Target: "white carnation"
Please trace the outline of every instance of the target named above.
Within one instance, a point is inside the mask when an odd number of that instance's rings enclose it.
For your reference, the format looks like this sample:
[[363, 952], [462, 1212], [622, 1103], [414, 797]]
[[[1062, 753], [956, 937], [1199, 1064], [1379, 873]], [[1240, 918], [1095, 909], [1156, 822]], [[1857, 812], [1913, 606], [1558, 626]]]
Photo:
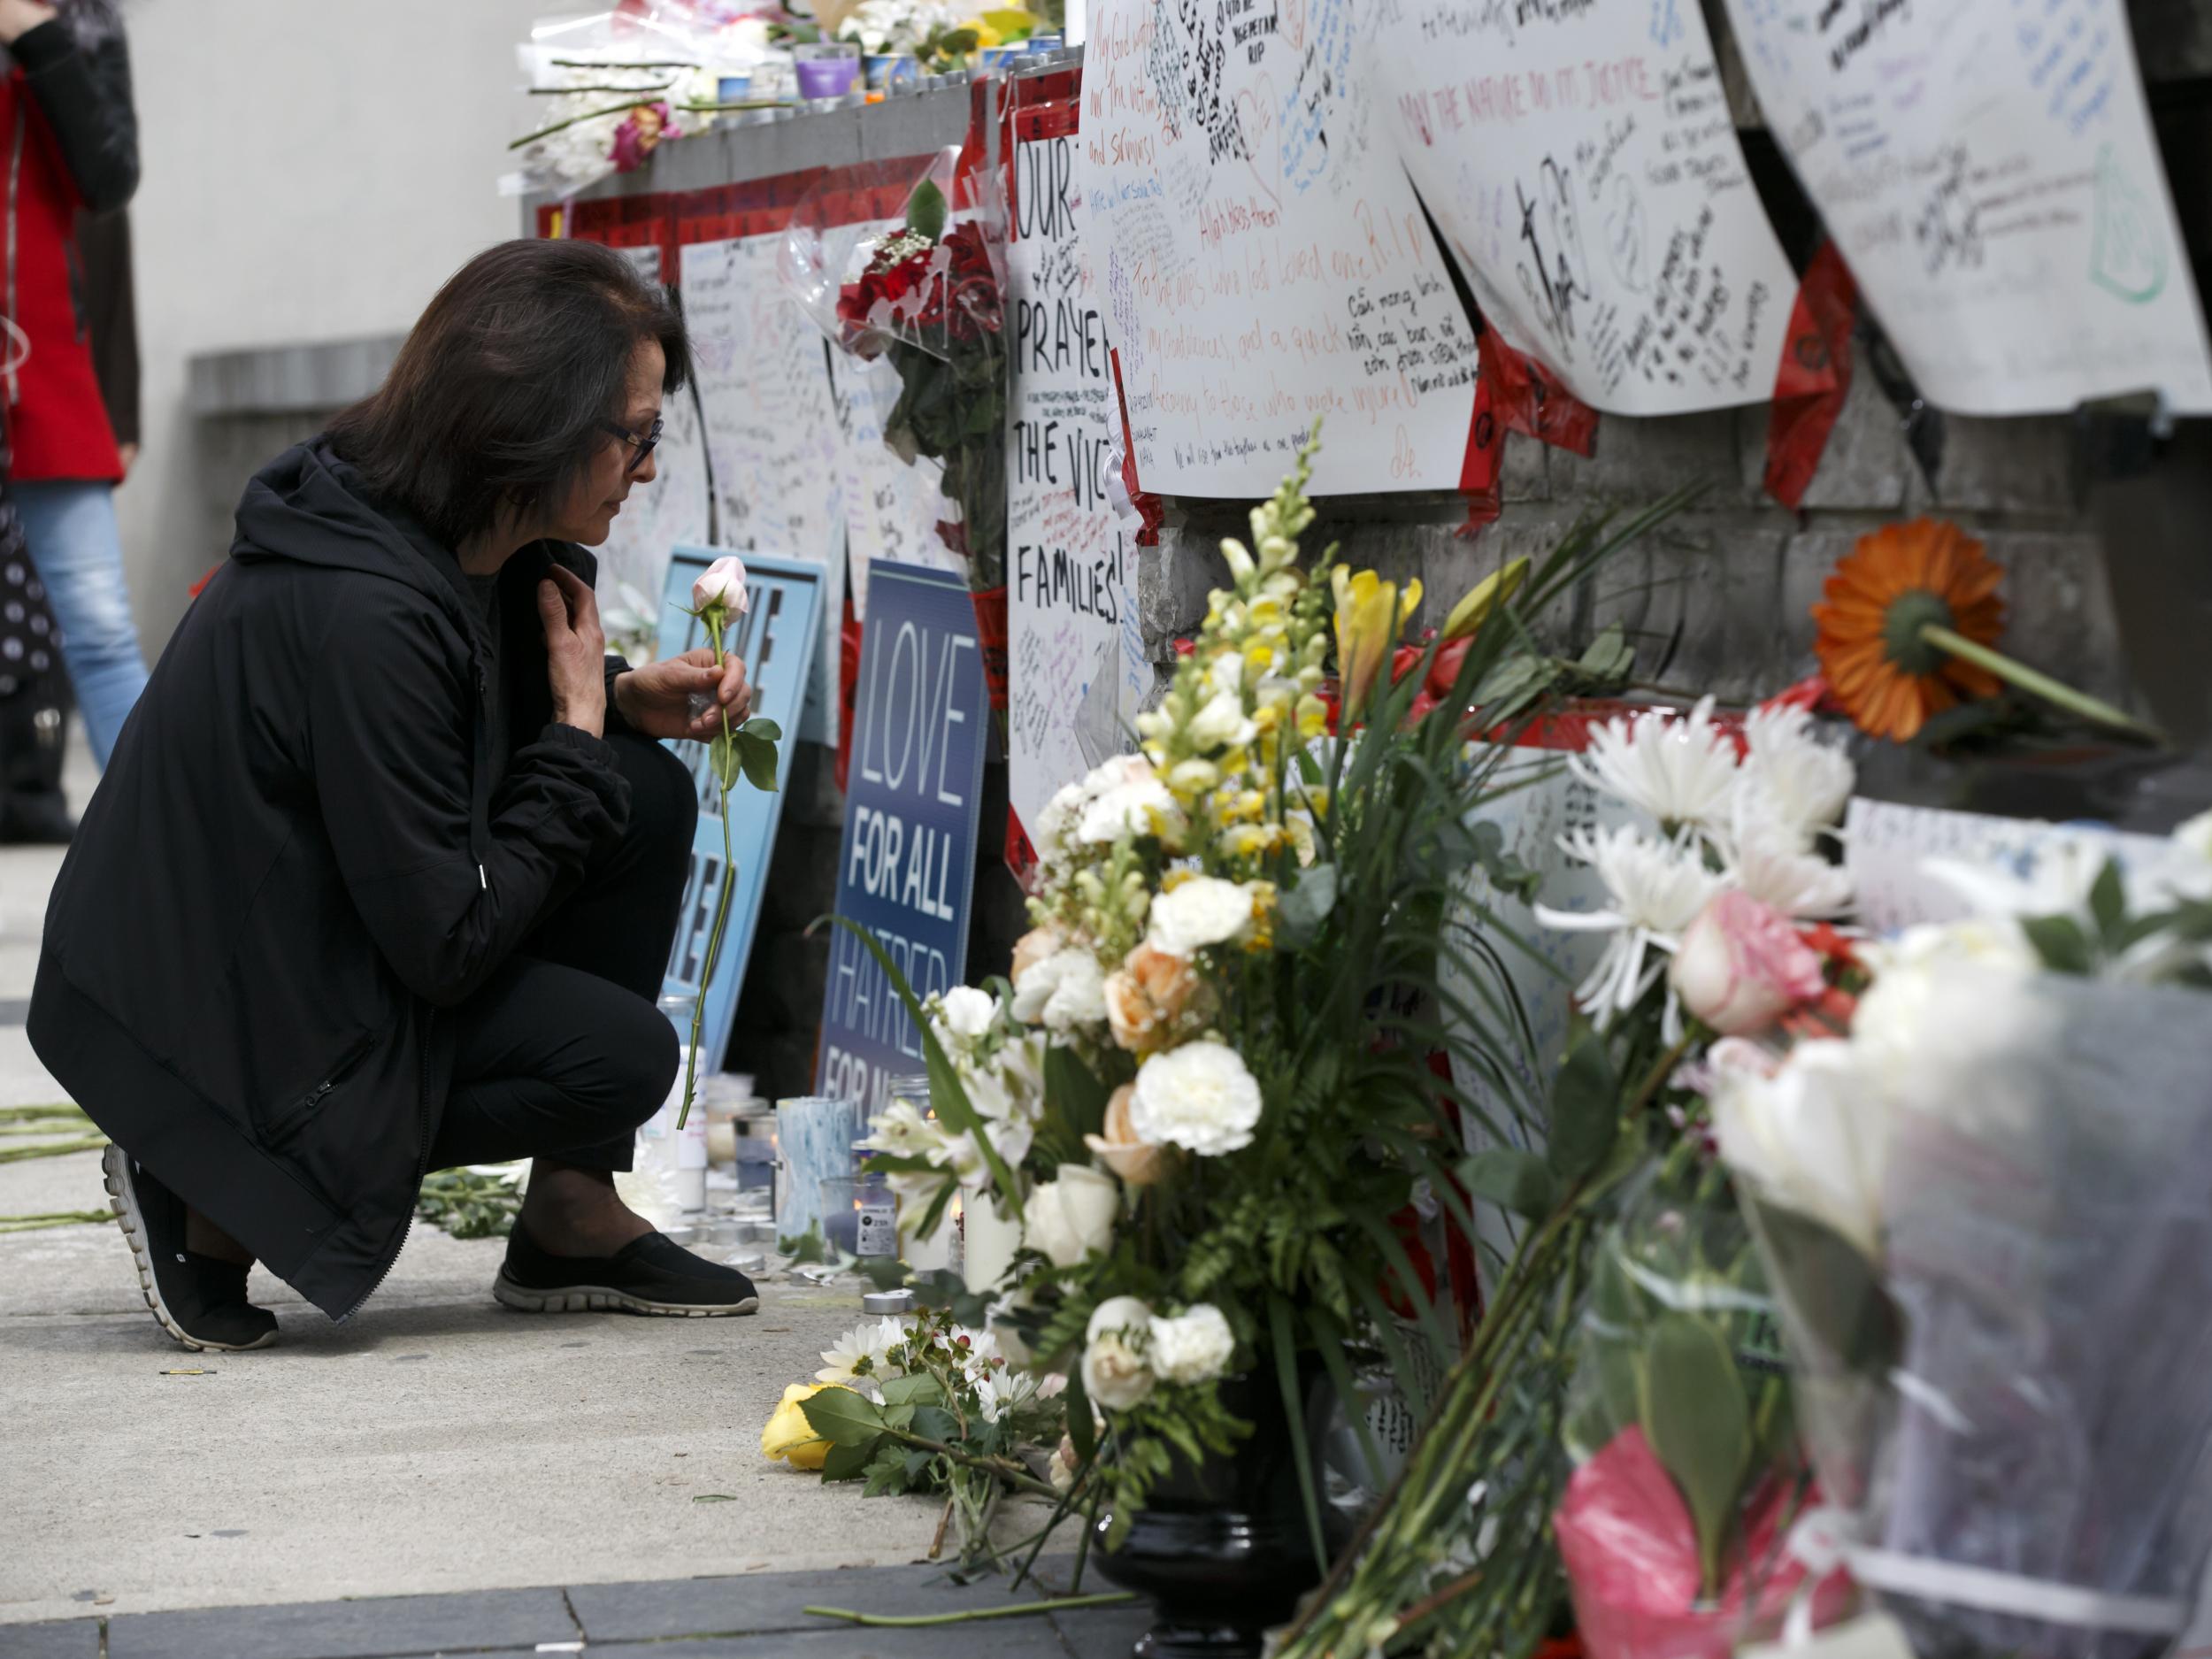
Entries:
[[995, 1016], [997, 1004], [990, 994], [972, 987], [957, 987], [943, 994], [938, 1001], [934, 1021], [941, 1035], [970, 1041], [987, 1032]]
[[1151, 1145], [1171, 1144], [1204, 1156], [1218, 1156], [1249, 1146], [1263, 1105], [1260, 1087], [1235, 1050], [1217, 1041], [1200, 1041], [1148, 1058], [1139, 1071], [1130, 1108], [1130, 1125], [1141, 1141]]
[[1179, 1316], [1165, 1318], [1155, 1316], [1150, 1324], [1150, 1360], [1156, 1375], [1171, 1383], [1186, 1385], [1201, 1384], [1217, 1379], [1225, 1372], [1234, 1348], [1234, 1337], [1224, 1315], [1215, 1306], [1202, 1303], [1191, 1307]]
[[1193, 745], [1202, 749], [1239, 748], [1251, 741], [1256, 734], [1256, 724], [1246, 714], [1240, 694], [1233, 686], [1216, 692], [1191, 719], [1186, 733]]
[[1196, 877], [1153, 900], [1149, 911], [1148, 942], [1157, 950], [1187, 959], [1199, 949], [1231, 940], [1248, 929], [1253, 918], [1253, 901], [1248, 890], [1239, 884], [1215, 877]]
[[1076, 826], [1076, 840], [1087, 844], [1110, 845], [1125, 834], [1141, 837], [1167, 833], [1181, 824], [1181, 815], [1171, 794], [1146, 760], [1130, 755], [1107, 763], [1085, 779], [1083, 788], [1088, 798]]
[[1103, 972], [1089, 950], [1069, 947], [1032, 966], [1015, 990], [1012, 1010], [1015, 1018], [1027, 1024], [1043, 1024], [1052, 1032], [1064, 1034], [1079, 1026], [1104, 1021], [1107, 1014]]

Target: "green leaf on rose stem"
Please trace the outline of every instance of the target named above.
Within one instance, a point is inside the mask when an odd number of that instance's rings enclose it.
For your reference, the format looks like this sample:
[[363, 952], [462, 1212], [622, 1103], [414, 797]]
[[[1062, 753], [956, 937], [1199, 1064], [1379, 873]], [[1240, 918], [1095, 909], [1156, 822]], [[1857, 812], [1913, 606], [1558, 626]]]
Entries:
[[885, 1425], [882, 1411], [864, 1395], [848, 1387], [827, 1387], [801, 1402], [802, 1411], [817, 1434], [839, 1445], [872, 1441], [883, 1432]]
[[724, 733], [713, 738], [709, 745], [710, 764], [722, 791], [726, 793], [733, 787], [741, 772], [741, 762], [733, 735]]
[[1551, 1169], [1563, 1185], [1572, 1185], [1598, 1169], [1612, 1148], [1619, 1129], [1620, 1085], [1603, 1041], [1595, 1032], [1586, 1031], [1570, 1049], [1552, 1089], [1548, 1141], [1548, 1158]]
[[1317, 863], [1293, 884], [1282, 890], [1278, 902], [1275, 941], [1278, 950], [1298, 950], [1319, 937], [1323, 924], [1336, 904], [1340, 886], [1339, 872], [1333, 863]]
[[941, 1385], [933, 1374], [924, 1371], [890, 1379], [882, 1385], [881, 1391], [887, 1406], [941, 1405], [944, 1402], [944, 1392]]
[[741, 730], [733, 734], [738, 759], [746, 780], [763, 793], [777, 792], [777, 750], [773, 744]]
[[2108, 857], [2092, 886], [2088, 897], [2089, 910], [2106, 947], [2108, 950], [2124, 926], [2126, 919], [2126, 900], [2122, 873], [2117, 860]]
[[1668, 1311], [1655, 1323], [1646, 1340], [1640, 1399], [1640, 1418], [1646, 1440], [1684, 1496], [1696, 1531], [1706, 1595], [1719, 1594], [1721, 1555], [1733, 1521], [1751, 1451], [1748, 1412], [1732, 1353], [1719, 1333], [1691, 1315]]
[[942, 236], [948, 213], [946, 198], [933, 181], [926, 180], [911, 192], [907, 204], [906, 228], [935, 242]]
[[915, 1412], [912, 1423], [912, 1432], [922, 1438], [949, 1444], [955, 1442], [960, 1438], [959, 1419], [951, 1412], [940, 1407], [919, 1407]]
[[826, 1454], [821, 1471], [824, 1483], [846, 1481], [862, 1478], [872, 1459], [879, 1443], [876, 1439], [863, 1442], [833, 1444]]
[[741, 729], [747, 733], [772, 743], [781, 741], [783, 732], [778, 722], [764, 717], [757, 717], [745, 722]]
[[1524, 1150], [1500, 1148], [1479, 1152], [1461, 1165], [1461, 1181], [1472, 1194], [1533, 1221], [1549, 1215], [1556, 1204], [1557, 1187], [1550, 1168], [1542, 1158]]
[[2093, 960], [2087, 938], [2078, 923], [2065, 915], [2024, 918], [2020, 926], [2048, 972], [2084, 978], [2093, 972]]

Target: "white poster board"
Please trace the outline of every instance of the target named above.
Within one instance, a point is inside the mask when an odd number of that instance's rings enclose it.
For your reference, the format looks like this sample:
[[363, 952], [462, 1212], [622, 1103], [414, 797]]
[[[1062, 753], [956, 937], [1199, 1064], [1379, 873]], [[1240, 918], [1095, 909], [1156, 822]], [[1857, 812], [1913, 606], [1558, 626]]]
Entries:
[[1110, 341], [1118, 356], [1139, 487], [1150, 493], [1255, 498], [1271, 495], [1317, 417], [1326, 417], [1315, 494], [1458, 488], [1468, 448], [1478, 358], [1473, 330], [1384, 127], [1354, 73], [1356, 0], [1220, 0], [1171, 6], [1154, 0], [1096, 0], [1089, 16], [1078, 155], [1083, 233], [1102, 282]]
[[966, 562], [945, 546], [934, 526], [947, 512], [941, 489], [942, 463], [922, 456], [908, 465], [884, 442], [884, 426], [901, 395], [898, 372], [885, 357], [865, 360], [839, 349], [830, 351], [831, 379], [841, 433], [839, 484], [848, 550], [846, 570], [856, 618], [866, 618], [868, 565], [877, 560], [964, 572]]
[[1727, 0], [1752, 82], [1770, 126], [1920, 391], [1937, 407], [1977, 416], [2062, 411], [2085, 399], [2158, 388], [2178, 411], [2212, 411], [2212, 367], [2201, 311], [2154, 142], [2122, 0], [1952, 0], [1902, 5], [1893, 0]]
[[778, 256], [786, 237], [780, 233], [683, 247], [681, 289], [696, 368], [707, 449], [712, 463], [720, 545], [741, 552], [756, 549], [820, 565], [825, 568], [820, 640], [800, 737], [833, 745], [836, 742], [839, 645], [842, 605], [844, 525], [840, 482], [840, 434], [827, 361], [827, 342], [778, 279]]
[[1576, 5], [1473, 5], [1463, 0], [1401, 0], [1364, 8], [1361, 72], [1419, 194], [1435, 218], [1487, 321], [1594, 409], [1632, 415], [1675, 414], [1770, 399], [1798, 285], [1753, 188], [1701, 14], [1694, 0], [1586, 0]]
[[1009, 754], [1010, 803], [1025, 828], [1033, 828], [1051, 795], [1129, 745], [1136, 709], [1127, 688], [1123, 638], [1135, 605], [1135, 545], [1107, 498], [1107, 476], [1118, 422], [1102, 317], [1078, 227], [1079, 204], [1071, 173], [1078, 137], [1067, 134], [1031, 140], [1014, 147], [1015, 204], [1007, 250], [1009, 299], [1005, 329], [1011, 361], [1008, 438]]

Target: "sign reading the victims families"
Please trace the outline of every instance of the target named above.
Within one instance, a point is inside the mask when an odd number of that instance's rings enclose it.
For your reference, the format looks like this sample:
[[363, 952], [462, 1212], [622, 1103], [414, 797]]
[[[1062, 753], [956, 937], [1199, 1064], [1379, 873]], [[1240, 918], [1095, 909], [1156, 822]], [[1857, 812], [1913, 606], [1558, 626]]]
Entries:
[[1010, 652], [1009, 757], [1010, 800], [1022, 825], [1033, 828], [1054, 792], [1126, 748], [1150, 672], [1134, 626], [1136, 547], [1106, 494], [1118, 417], [1094, 274], [1077, 230], [1079, 199], [1072, 180], [1077, 136], [1064, 132], [1014, 146], [1014, 205], [1006, 253], [1013, 367], [1007, 431]]
[[[726, 637], [726, 647], [744, 660], [753, 693], [753, 716], [776, 721], [787, 735], [778, 748], [778, 791], [771, 795], [742, 782], [729, 794], [728, 850], [738, 876], [711, 984], [703, 987], [703, 1070], [712, 1070], [726, 1048], [757, 926], [796, 741], [793, 736], [808, 689], [822, 600], [824, 571], [815, 564], [747, 553], [750, 608]], [[690, 771], [699, 810], [682, 910], [663, 987], [664, 995], [700, 995], [725, 870], [723, 797], [704, 743], [686, 740], [668, 743]], [[709, 644], [703, 623], [687, 613], [693, 583], [722, 549], [679, 546], [669, 559], [657, 652], [664, 658]]]
[[[870, 610], [859, 671], [835, 904], [836, 913], [872, 935], [920, 999], [963, 984], [989, 707], [973, 608], [963, 580], [949, 572], [879, 563], [870, 572]], [[817, 1073], [818, 1093], [861, 1099], [872, 1112], [886, 1104], [890, 1080], [925, 1070], [920, 1040], [897, 992], [866, 945], [848, 928], [833, 929]]]

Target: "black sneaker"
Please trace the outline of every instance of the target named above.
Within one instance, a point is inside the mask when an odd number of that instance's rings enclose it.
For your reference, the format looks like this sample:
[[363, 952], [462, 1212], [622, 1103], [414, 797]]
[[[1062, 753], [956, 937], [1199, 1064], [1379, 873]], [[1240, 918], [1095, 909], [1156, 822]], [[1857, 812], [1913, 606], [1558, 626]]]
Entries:
[[505, 1306], [527, 1312], [615, 1311], [668, 1317], [707, 1317], [752, 1314], [759, 1306], [756, 1287], [745, 1275], [728, 1266], [712, 1263], [686, 1250], [658, 1232], [648, 1233], [608, 1258], [555, 1256], [538, 1246], [518, 1221], [511, 1232], [505, 1260], [493, 1287], [495, 1298]]
[[165, 1332], [188, 1349], [231, 1352], [266, 1347], [275, 1340], [279, 1326], [274, 1315], [247, 1302], [248, 1267], [191, 1252], [185, 1248], [186, 1205], [117, 1146], [110, 1144], [103, 1159], [111, 1206], [130, 1246], [146, 1303]]

